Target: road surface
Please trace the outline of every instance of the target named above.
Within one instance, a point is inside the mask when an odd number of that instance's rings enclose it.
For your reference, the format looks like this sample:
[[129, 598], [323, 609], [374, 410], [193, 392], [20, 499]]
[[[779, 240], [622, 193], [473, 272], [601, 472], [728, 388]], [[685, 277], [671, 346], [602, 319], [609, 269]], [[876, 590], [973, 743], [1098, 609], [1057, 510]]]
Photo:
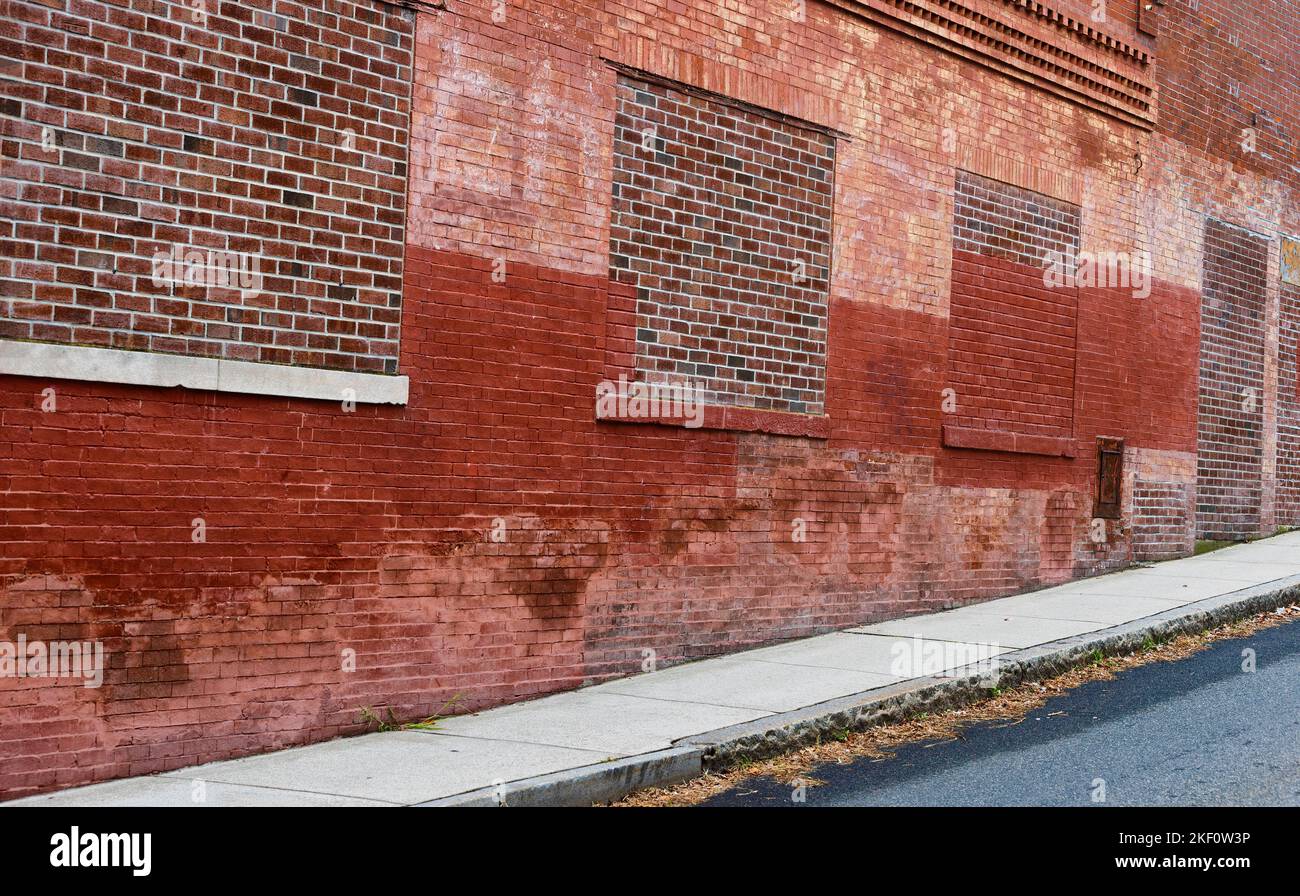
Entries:
[[[801, 803], [792, 787], [754, 777], [704, 803], [713, 806], [871, 806], [1300, 805], [1300, 621], [1267, 629], [1245, 638], [1221, 642], [1183, 661], [1153, 663], [1121, 673], [1113, 680], [1092, 682], [1051, 700], [1019, 724], [982, 723], [965, 730], [964, 740], [903, 746], [892, 759], [817, 766], [808, 773], [826, 785], [806, 788]], [[1243, 671], [1245, 650], [1254, 650], [1255, 672]]]

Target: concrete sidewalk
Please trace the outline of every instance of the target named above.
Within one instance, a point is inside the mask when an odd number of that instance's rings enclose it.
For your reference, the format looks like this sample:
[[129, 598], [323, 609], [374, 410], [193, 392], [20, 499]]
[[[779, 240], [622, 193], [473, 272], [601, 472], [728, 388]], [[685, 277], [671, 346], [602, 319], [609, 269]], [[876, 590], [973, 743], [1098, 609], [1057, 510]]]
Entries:
[[[93, 806], [163, 805], [255, 806], [514, 805], [581, 804], [614, 799], [638, 787], [689, 779], [714, 757], [771, 752], [844, 726], [856, 726], [976, 693], [978, 689], [1041, 675], [1068, 666], [1098, 649], [1108, 652], [1129, 649], [1146, 637], [1197, 629], [1295, 600], [1300, 593], [1300, 531], [1203, 555], [1094, 578], [945, 612], [881, 623], [688, 664], [467, 716], [447, 718], [432, 731], [408, 730], [373, 734], [12, 801], [6, 805]], [[911, 662], [924, 653], [923, 667]]]

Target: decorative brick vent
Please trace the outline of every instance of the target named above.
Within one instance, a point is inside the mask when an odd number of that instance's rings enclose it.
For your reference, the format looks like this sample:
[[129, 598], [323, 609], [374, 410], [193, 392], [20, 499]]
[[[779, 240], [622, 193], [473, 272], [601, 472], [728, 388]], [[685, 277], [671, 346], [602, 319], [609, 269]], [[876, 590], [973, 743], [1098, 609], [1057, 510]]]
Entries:
[[1155, 118], [1152, 56], [1144, 48], [1121, 37], [1123, 13], [1112, 7], [1108, 21], [1104, 26], [1093, 19], [1099, 4], [1085, 0], [1046, 3], [1041, 0], [1002, 0], [998, 2], [962, 0], [826, 0], [830, 4], [973, 61], [987, 65], [1099, 112], [1148, 129]]
[[708, 403], [819, 415], [824, 413], [825, 366], [835, 139], [827, 133], [714, 97], [619, 75], [617, 84], [610, 270], [612, 280], [636, 291], [636, 375], [649, 382], [696, 382]]
[[1234, 540], [1258, 533], [1260, 523], [1264, 403], [1264, 357], [1268, 259], [1269, 245], [1265, 239], [1214, 219], [1207, 219], [1204, 231], [1204, 260], [1199, 378], [1197, 538]]
[[948, 426], [1048, 439], [1068, 439], [1073, 433], [1077, 303], [1077, 288], [1046, 285], [1043, 274], [1046, 256], [1076, 258], [1079, 244], [1080, 208], [1071, 203], [964, 171], [957, 172], [953, 240], [953, 267], [948, 355], [950, 380], [955, 407], [946, 419]]
[[0, 197], [1, 338], [382, 373], [396, 371], [402, 273], [407, 140], [414, 13], [375, 1], [276, 2], [274, 14], [239, 3], [113, 3], [90, 0], [81, 3], [9, 4], [0, 54], [7, 76], [2, 98], [4, 190]]

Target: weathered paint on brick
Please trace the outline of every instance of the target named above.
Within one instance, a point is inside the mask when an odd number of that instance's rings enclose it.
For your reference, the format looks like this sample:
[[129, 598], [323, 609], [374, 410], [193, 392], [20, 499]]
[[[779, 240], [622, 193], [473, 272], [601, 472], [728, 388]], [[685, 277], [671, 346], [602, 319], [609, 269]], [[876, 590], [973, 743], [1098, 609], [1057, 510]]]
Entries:
[[[1198, 12], [1169, 3], [1158, 42], [1135, 33], [1136, 2], [1111, 0], [1108, 48], [1064, 23], [1088, 21], [1091, 3], [1061, 0], [1057, 19], [1003, 0], [944, 4], [1006, 17], [1023, 32], [945, 51], [833, 3], [808, 4], [803, 22], [774, 15], [768, 3], [512, 4], [496, 19], [490, 0], [471, 0], [415, 20], [399, 366], [412, 382], [408, 406], [344, 409], [326, 403], [5, 377], [1, 394], [0, 628], [37, 637], [102, 638], [110, 659], [104, 688], [0, 679], [0, 793], [8, 796], [255, 752], [358, 731], [364, 706], [405, 719], [490, 706], [660, 665], [888, 617], [960, 604], [1190, 550], [1196, 529], [1200, 369], [1208, 217], [1264, 236], [1263, 327], [1258, 482], [1260, 530], [1295, 513], [1294, 366], [1294, 296], [1282, 294], [1276, 235], [1300, 232], [1292, 135], [1300, 128], [1294, 87], [1278, 76], [1296, 56], [1297, 26], [1273, 4], [1201, 0]], [[620, 74], [636, 70], [835, 137], [824, 379], [826, 438], [596, 421], [593, 390], [612, 371], [636, 368], [636, 290], [609, 278]], [[1107, 286], [1076, 290], [1072, 406], [1054, 405], [1052, 432], [1071, 427], [1074, 457], [944, 447], [944, 390], [953, 380], [951, 341], [973, 289], [995, 290], [1005, 314], [1028, 309], [1030, 268], [1003, 257], [967, 263], [953, 238], [959, 171], [1076, 206], [1080, 251], [1150, 251], [1157, 275], [1150, 297]], [[1008, 53], [995, 40], [1032, 40], [1069, 49], [1072, 69], [1116, 82], [1115, 95], [1077, 103], [977, 63], [980, 53]], [[9, 3], [0, 17], [0, 51], [53, 78], [51, 6]], [[1122, 518], [1093, 527], [1098, 436], [1125, 440]], [[32, 144], [7, 117], [2, 162], [11, 167]], [[1144, 83], [1160, 88], [1153, 131], [1140, 120]], [[24, 94], [3, 97], [5, 115], [27, 108]], [[4, 255], [0, 268], [7, 283], [24, 260]], [[1259, 151], [1241, 149], [1254, 112]], [[58, 411], [42, 412], [45, 388], [56, 390]], [[206, 521], [207, 541], [192, 540], [193, 520]]]

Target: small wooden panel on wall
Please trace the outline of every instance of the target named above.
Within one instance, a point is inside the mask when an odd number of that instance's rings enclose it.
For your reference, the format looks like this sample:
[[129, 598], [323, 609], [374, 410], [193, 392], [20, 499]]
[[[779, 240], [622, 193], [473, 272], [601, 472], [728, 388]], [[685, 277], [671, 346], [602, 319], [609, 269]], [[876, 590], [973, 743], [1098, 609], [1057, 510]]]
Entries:
[[1280, 245], [1280, 271], [1281, 279], [1284, 283], [1294, 286], [1300, 286], [1300, 238], [1282, 237]]

